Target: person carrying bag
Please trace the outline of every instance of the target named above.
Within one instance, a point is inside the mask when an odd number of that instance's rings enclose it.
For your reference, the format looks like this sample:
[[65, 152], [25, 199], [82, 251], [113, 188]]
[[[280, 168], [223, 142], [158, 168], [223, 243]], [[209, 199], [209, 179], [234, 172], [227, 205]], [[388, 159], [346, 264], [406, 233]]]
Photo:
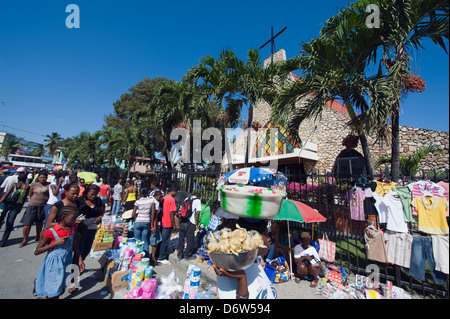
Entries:
[[0, 216], [0, 228], [3, 224], [6, 217], [6, 228], [3, 236], [0, 242], [0, 247], [4, 247], [13, 229], [15, 220], [17, 216], [21, 211], [25, 201], [29, 189], [26, 184], [26, 178], [27, 178], [25, 174], [19, 174], [17, 183], [13, 183], [0, 200], [0, 204], [3, 203], [5, 204], [4, 209]]

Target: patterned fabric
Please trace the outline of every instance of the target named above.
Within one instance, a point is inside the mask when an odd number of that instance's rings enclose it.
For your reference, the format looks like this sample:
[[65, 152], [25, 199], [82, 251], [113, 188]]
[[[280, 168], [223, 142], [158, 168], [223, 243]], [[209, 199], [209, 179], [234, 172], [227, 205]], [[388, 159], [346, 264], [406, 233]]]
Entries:
[[321, 260], [332, 263], [335, 261], [335, 243], [329, 240], [327, 235], [323, 235], [323, 238], [318, 240], [320, 248], [319, 252], [319, 256]]
[[[419, 182], [410, 183], [408, 186], [410, 189], [412, 193], [412, 199], [416, 198], [417, 197], [428, 195], [440, 197], [444, 197], [445, 189], [441, 186], [433, 182], [429, 181], [417, 181]], [[412, 207], [412, 212], [413, 216], [417, 216], [418, 215], [417, 211], [415, 207]]]

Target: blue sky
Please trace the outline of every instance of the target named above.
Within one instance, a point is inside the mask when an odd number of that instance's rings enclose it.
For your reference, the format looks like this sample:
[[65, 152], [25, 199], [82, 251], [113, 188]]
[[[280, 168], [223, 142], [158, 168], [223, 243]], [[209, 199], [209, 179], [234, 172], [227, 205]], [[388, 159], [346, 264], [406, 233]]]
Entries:
[[[273, 1], [199, 1], [138, 1], [134, 0], [126, 1], [72, 0], [12, 1], [0, 0], [0, 103], [0, 131], [6, 131], [35, 142], [43, 142], [44, 136], [56, 130], [65, 138], [74, 136], [83, 131], [93, 132], [102, 128], [105, 115], [113, 112], [113, 103], [130, 88], [145, 77], [152, 78], [160, 76], [179, 81], [187, 70], [198, 63], [201, 58], [207, 55], [217, 56], [227, 46], [243, 59], [249, 48], [257, 48], [270, 38], [270, 29], [273, 25], [275, 33], [287, 26], [286, 31], [275, 40], [276, 49], [285, 48], [288, 58], [295, 56], [300, 48], [300, 42], [316, 37], [323, 22], [348, 3], [345, 1], [332, 0], [312, 1], [285, 1], [273, 6]], [[449, 60], [447, 55], [430, 41], [424, 43], [425, 49], [414, 54], [413, 70], [427, 82], [427, 90], [419, 94], [412, 94], [403, 101], [400, 124], [422, 128], [449, 131]], [[65, 24], [67, 15], [64, 8], [71, 3], [78, 4], [80, 11], [80, 29], [68, 29]], [[264, 58], [270, 55], [270, 44], [260, 51]]]

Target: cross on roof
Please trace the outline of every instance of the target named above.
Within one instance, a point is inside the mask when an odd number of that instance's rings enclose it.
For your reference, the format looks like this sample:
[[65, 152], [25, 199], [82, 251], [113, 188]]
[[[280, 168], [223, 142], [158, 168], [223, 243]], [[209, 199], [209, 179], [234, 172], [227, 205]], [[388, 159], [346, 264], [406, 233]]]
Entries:
[[273, 33], [273, 26], [271, 26], [271, 38], [260, 47], [259, 49], [261, 49], [266, 46], [270, 41], [271, 45], [271, 65], [273, 65], [273, 56], [275, 49], [275, 41], [274, 41], [277, 36], [278, 36], [288, 28], [286, 27], [284, 28], [280, 31], [274, 36]]

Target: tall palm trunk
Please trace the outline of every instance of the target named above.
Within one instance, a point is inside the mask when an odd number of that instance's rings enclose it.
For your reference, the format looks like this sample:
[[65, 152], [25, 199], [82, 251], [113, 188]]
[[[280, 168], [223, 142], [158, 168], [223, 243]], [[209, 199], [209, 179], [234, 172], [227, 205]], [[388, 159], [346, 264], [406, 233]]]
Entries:
[[249, 110], [247, 125], [247, 145], [245, 153], [245, 158], [244, 167], [248, 167], [249, 158], [249, 154], [251, 139], [251, 130], [252, 126], [251, 126], [253, 118], [253, 105], [251, 104], [250, 103]]
[[[357, 131], [358, 135], [361, 142], [361, 146], [362, 148], [366, 166], [367, 173], [368, 175], [373, 177], [375, 172], [374, 165], [372, 159], [370, 149], [367, 140], [366, 135], [360, 130]], [[356, 114], [353, 109], [349, 100], [348, 99], [344, 99], [344, 103], [346, 107], [351, 119], [357, 118]]]
[[397, 101], [394, 106], [391, 117], [392, 123], [391, 132], [392, 130], [391, 153], [391, 176], [393, 181], [398, 181], [400, 174], [400, 152], [399, 145], [400, 147], [399, 133], [400, 129], [399, 120], [399, 102]]

